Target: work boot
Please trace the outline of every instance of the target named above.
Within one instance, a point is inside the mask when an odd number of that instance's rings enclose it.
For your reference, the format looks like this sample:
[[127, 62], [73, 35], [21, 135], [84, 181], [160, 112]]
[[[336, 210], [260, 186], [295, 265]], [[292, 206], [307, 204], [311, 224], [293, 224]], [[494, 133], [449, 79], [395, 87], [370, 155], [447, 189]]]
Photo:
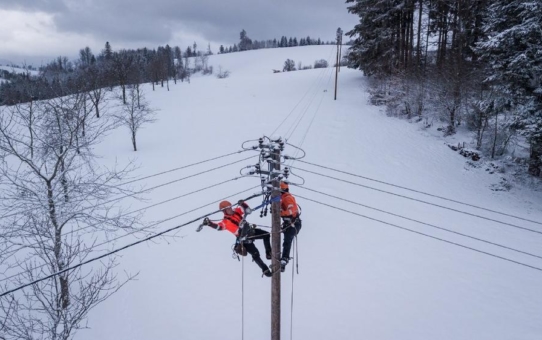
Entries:
[[272, 275], [272, 273], [270, 269], [266, 269], [268, 270], [263, 271], [263, 275], [265, 275], [267, 277], [271, 277]]
[[280, 264], [281, 268], [281, 272], [285, 272], [286, 265], [288, 264], [288, 260], [286, 259], [281, 259], [281, 263]]
[[271, 260], [272, 259], [272, 255], [271, 252], [266, 252], [266, 259]]

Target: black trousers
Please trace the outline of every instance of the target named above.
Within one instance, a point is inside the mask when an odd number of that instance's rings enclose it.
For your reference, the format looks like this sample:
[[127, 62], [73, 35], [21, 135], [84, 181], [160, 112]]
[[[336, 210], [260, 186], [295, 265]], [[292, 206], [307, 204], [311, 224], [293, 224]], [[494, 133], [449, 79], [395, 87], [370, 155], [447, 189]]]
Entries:
[[287, 224], [283, 223], [282, 230], [284, 235], [282, 256], [281, 259], [287, 262], [289, 261], [290, 255], [291, 246], [294, 238], [299, 233], [302, 226], [301, 220], [298, 217], [293, 224]]
[[263, 261], [260, 256], [258, 249], [254, 244], [254, 240], [259, 239], [263, 240], [266, 253], [271, 254], [270, 235], [269, 233], [261, 229], [255, 228], [254, 233], [249, 240], [242, 242], [243, 246], [252, 257], [254, 261], [264, 272], [269, 268]]
[[252, 240], [262, 239], [263, 241], [266, 254], [271, 254], [271, 252], [270, 233], [261, 229], [255, 227], [254, 232], [254, 234], [249, 238]]

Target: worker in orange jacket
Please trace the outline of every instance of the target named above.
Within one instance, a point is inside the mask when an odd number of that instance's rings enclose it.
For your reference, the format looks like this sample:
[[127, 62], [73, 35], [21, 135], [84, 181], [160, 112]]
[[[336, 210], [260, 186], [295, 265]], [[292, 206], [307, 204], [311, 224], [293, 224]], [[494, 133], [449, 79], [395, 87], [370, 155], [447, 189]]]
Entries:
[[[239, 245], [252, 255], [253, 260], [261, 268], [264, 275], [270, 277], [272, 274], [268, 266], [263, 261], [260, 256], [259, 252], [253, 241], [256, 239], [263, 239], [267, 259], [271, 259], [271, 253], [270, 236], [269, 232], [256, 228], [252, 228], [245, 220], [245, 217], [251, 212], [250, 208], [244, 201], [240, 200], [237, 208], [233, 209], [231, 203], [227, 201], [220, 202], [219, 209], [223, 211], [224, 217], [222, 221], [215, 223], [206, 218], [204, 219], [203, 224], [220, 231], [225, 229], [235, 235], [238, 239]], [[241, 235], [242, 231], [250, 229], [250, 235]], [[246, 255], [246, 253], [241, 255]]]
[[281, 196], [281, 217], [283, 221], [282, 230], [284, 235], [283, 248], [281, 258], [281, 271], [284, 272], [290, 258], [290, 251], [292, 242], [299, 232], [302, 226], [298, 206], [294, 197], [289, 191], [289, 185], [285, 182], [280, 182]]

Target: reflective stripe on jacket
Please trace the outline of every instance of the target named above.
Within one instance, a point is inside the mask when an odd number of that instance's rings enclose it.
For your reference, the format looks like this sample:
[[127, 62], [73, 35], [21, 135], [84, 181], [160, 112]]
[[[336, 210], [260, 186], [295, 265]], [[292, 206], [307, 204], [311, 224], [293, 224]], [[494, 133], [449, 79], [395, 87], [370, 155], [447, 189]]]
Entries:
[[243, 211], [240, 207], [236, 207], [234, 211], [233, 215], [228, 215], [224, 214], [224, 216], [223, 220], [217, 223], [218, 227], [217, 230], [226, 230], [232, 233], [236, 236], [238, 236], [239, 228], [239, 224], [243, 218], [244, 213]]
[[298, 207], [295, 198], [288, 192], [286, 192], [281, 195], [281, 217], [288, 217], [297, 218], [299, 214], [298, 209]]

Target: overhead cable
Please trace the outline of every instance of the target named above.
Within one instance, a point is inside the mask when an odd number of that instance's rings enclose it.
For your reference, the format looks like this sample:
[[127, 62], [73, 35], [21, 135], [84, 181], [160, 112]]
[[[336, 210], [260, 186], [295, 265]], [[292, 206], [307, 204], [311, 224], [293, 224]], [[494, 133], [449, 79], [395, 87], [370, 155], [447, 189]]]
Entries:
[[384, 190], [379, 189], [372, 187], [349, 181], [331, 176], [308, 170], [297, 167], [290, 166], [295, 169], [327, 178], [332, 179], [349, 184], [380, 192], [391, 195], [418, 202], [437, 207], [448, 210], [467, 215], [486, 220], [520, 229], [539, 234], [542, 234], [542, 231], [540, 231], [533, 229], [502, 221], [483, 216], [452, 208], [426, 201], [403, 195]]
[[297, 197], [337, 210], [354, 215], [390, 226], [430, 238], [443, 242], [474, 251], [480, 253], [502, 260], [526, 267], [532, 269], [542, 272], [542, 268], [534, 266], [524, 263], [507, 258], [487, 252], [467, 246], [440, 238], [407, 228], [364, 215], [345, 209], [302, 196], [296, 194], [296, 198]]
[[476, 237], [465, 234], [449, 229], [437, 226], [433, 224], [428, 223], [414, 219], [370, 206], [357, 202], [333, 195], [316, 190], [308, 188], [304, 186], [296, 186], [302, 189], [320, 194], [329, 197], [353, 204], [369, 209], [390, 215], [396, 217], [420, 224], [455, 234], [472, 239], [489, 244], [520, 253], [530, 256], [542, 259], [542, 256], [541, 256], [517, 249], [500, 244]]
[[515, 215], [484, 207], [456, 200], [438, 195], [425, 192], [418, 190], [395, 184], [360, 175], [330, 167], [317, 164], [306, 161], [300, 161], [299, 162], [333, 171], [364, 179], [386, 185], [398, 188], [432, 197], [444, 200], [462, 205], [467, 206], [497, 214], [537, 224], [542, 225], [542, 222], [529, 219]]

